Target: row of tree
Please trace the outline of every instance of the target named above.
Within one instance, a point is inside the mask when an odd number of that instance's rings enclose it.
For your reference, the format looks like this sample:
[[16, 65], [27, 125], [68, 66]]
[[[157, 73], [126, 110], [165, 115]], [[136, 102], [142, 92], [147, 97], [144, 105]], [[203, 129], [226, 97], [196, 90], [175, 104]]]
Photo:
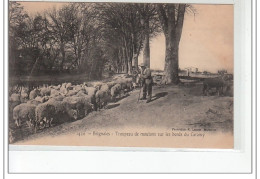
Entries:
[[64, 71], [86, 73], [92, 79], [96, 79], [101, 78], [104, 71], [113, 71], [117, 73], [126, 73], [131, 74], [133, 66], [138, 67], [138, 58], [142, 50], [145, 65], [150, 66], [150, 39], [160, 33], [164, 33], [166, 41], [165, 64], [165, 77], [164, 81], [167, 83], [178, 83], [178, 50], [183, 24], [185, 13], [190, 6], [183, 4], [152, 4], [144, 3], [140, 4], [136, 3], [69, 3], [58, 9], [54, 8], [33, 16], [27, 15], [20, 3], [9, 1], [9, 67], [10, 75], [33, 75], [41, 73], [51, 73]]

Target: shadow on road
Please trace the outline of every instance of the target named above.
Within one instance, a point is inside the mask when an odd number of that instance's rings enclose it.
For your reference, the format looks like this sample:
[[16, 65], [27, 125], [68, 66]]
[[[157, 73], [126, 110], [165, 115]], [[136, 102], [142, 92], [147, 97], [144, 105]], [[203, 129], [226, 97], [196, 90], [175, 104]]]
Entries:
[[121, 104], [116, 103], [118, 104], [108, 104], [106, 107], [106, 109], [111, 109], [116, 107], [120, 105]]
[[113, 101], [114, 103], [118, 102], [123, 99], [131, 95], [128, 94], [128, 93], [124, 95], [113, 100], [115, 101]]
[[162, 92], [155, 94], [154, 98], [153, 96], [150, 102], [152, 102], [162, 97], [166, 97], [164, 96], [168, 95], [168, 92]]

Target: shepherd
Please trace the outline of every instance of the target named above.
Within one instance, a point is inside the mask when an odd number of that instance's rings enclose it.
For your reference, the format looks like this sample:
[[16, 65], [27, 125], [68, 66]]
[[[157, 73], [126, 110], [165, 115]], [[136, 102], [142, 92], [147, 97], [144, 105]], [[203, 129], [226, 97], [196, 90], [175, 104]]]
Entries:
[[152, 86], [153, 82], [151, 74], [151, 70], [142, 63], [140, 66], [141, 68], [140, 76], [142, 87], [143, 93], [143, 97], [139, 100], [146, 100], [147, 93], [148, 93], [148, 97], [146, 103], [149, 103], [151, 101], [152, 95]]

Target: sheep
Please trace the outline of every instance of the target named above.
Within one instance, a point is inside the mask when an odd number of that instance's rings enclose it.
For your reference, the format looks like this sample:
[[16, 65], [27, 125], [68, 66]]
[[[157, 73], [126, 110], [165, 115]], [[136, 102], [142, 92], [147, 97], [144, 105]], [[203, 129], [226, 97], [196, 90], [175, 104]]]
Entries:
[[27, 102], [29, 97], [28, 93], [22, 92], [21, 91], [20, 99], [21, 103], [23, 103]]
[[[50, 121], [49, 126], [51, 126], [53, 121], [56, 123], [64, 122], [68, 121], [72, 118], [75, 119], [74, 115], [72, 116], [68, 115], [68, 111], [71, 109], [69, 107], [68, 109], [66, 105], [67, 103], [63, 101], [59, 101], [55, 99], [50, 99], [48, 102], [48, 104], [53, 106], [55, 108], [55, 112], [52, 117], [52, 121]], [[70, 114], [72, 114], [71, 112]]]
[[14, 93], [10, 96], [9, 101], [9, 110], [12, 111], [13, 111], [13, 110], [17, 105], [21, 104], [20, 98], [20, 94]]
[[63, 102], [67, 103], [66, 104], [67, 109], [72, 109], [77, 110], [79, 116], [82, 117], [86, 116], [88, 114], [94, 109], [94, 105], [91, 102], [91, 98], [87, 95], [80, 97], [72, 96], [74, 97], [68, 97], [64, 98]]
[[49, 100], [49, 97], [47, 96], [42, 97], [38, 96], [33, 100], [40, 101], [38, 102], [43, 103]]
[[62, 100], [66, 97], [62, 95], [60, 95], [50, 98], [51, 100], [62, 101], [64, 101]]
[[90, 99], [92, 105], [93, 103], [94, 107], [95, 112], [97, 109], [97, 105], [95, 95], [97, 91], [97, 89], [93, 87], [85, 87], [85, 90], [87, 94]]
[[52, 86], [52, 85], [48, 87], [51, 89], [60, 90], [61, 86], [61, 85], [56, 86]]
[[56, 115], [57, 114], [61, 114], [66, 112], [66, 107], [64, 102], [62, 101], [64, 100], [57, 100], [53, 98], [48, 101], [47, 102], [48, 104], [54, 106], [55, 110]]
[[60, 92], [59, 91], [55, 89], [51, 89], [51, 95], [49, 96], [53, 97], [61, 95], [60, 94]]
[[41, 104], [41, 102], [34, 99], [32, 100], [30, 100], [25, 103], [29, 104], [36, 105], [36, 106], [40, 104]]
[[67, 83], [62, 83], [60, 89], [62, 87], [66, 88]]
[[87, 94], [91, 96], [94, 95], [95, 95], [95, 94], [97, 90], [96, 88], [92, 87], [86, 87], [84, 88]]
[[35, 109], [35, 119], [34, 132], [36, 133], [38, 129], [38, 126], [40, 127], [42, 127], [38, 125], [42, 125], [43, 123], [43, 127], [45, 127], [47, 123], [48, 124], [50, 125], [55, 115], [56, 111], [55, 112], [55, 107], [52, 105], [48, 103], [50, 102], [44, 102], [46, 103], [39, 104]]
[[40, 91], [37, 89], [35, 89], [31, 91], [29, 95], [29, 99], [31, 100], [37, 98], [35, 97], [40, 96]]
[[112, 81], [110, 82], [107, 83], [107, 84], [110, 90], [115, 84], [116, 86], [116, 82]]
[[29, 91], [29, 88], [27, 87], [22, 87], [21, 92], [22, 93], [27, 93], [28, 95]]
[[114, 85], [111, 89], [111, 100], [114, 101], [116, 96], [119, 95], [120, 95], [121, 87], [121, 85], [119, 84]]
[[78, 97], [83, 97], [87, 96], [86, 92], [82, 90], [80, 91], [75, 95]]
[[40, 93], [42, 97], [45, 96], [50, 96], [51, 92], [51, 89], [46, 87], [40, 89]]
[[28, 127], [32, 127], [34, 125], [35, 117], [35, 113], [36, 105], [25, 103], [23, 103], [17, 106], [13, 109], [13, 118], [15, 121], [15, 125], [16, 123], [17, 127], [21, 127], [22, 123], [23, 122], [25, 121], [27, 123]]
[[130, 91], [133, 89], [133, 85], [132, 81], [127, 81], [126, 84], [126, 88], [129, 92]]
[[[76, 120], [78, 119], [78, 114], [77, 110], [71, 109], [66, 106], [67, 103], [62, 101], [59, 101], [54, 99], [50, 99], [50, 100], [40, 107], [40, 109], [36, 108], [37, 114], [37, 122], [40, 123], [40, 122], [44, 123], [44, 127], [49, 127], [53, 125], [53, 123], [60, 123], [70, 121], [71, 119]], [[46, 114], [46, 113], [49, 109], [49, 114]]]
[[78, 91], [83, 90], [85, 88], [80, 85], [77, 85], [73, 87], [73, 90]]
[[137, 83], [133, 83], [133, 89], [135, 89], [139, 86], [138, 85]]
[[102, 82], [92, 82], [91, 85], [92, 86], [98, 90], [100, 89], [103, 84]]
[[12, 102], [20, 102], [20, 94], [14, 93], [10, 96], [9, 101]]
[[223, 89], [226, 85], [226, 81], [220, 77], [215, 77], [217, 78], [208, 78], [204, 80], [203, 85], [203, 93], [204, 95], [208, 95], [209, 94], [209, 90], [212, 88], [216, 88], [216, 89], [218, 96], [221, 94], [223, 94]]
[[100, 88], [101, 91], [109, 91], [110, 89], [108, 85], [107, 84], [103, 84]]
[[72, 84], [71, 83], [67, 83], [65, 87], [68, 89], [68, 88], [72, 87]]
[[60, 93], [61, 93], [65, 95], [70, 91], [65, 87], [63, 85], [60, 89]]
[[77, 120], [79, 116], [78, 113], [78, 111], [73, 109], [68, 109], [67, 112], [68, 116], [75, 120]]
[[111, 98], [111, 93], [110, 95], [109, 91], [98, 90], [95, 95], [96, 102], [98, 106], [99, 109], [103, 108], [110, 100]]
[[69, 92], [65, 95], [68, 96], [73, 96], [77, 94], [79, 92], [74, 90], [69, 90]]
[[79, 86], [75, 86], [71, 91], [70, 89], [66, 95], [67, 96], [72, 96], [77, 95], [78, 92], [79, 94], [80, 90], [82, 94], [83, 93], [87, 94], [85, 89], [84, 88], [84, 87]]

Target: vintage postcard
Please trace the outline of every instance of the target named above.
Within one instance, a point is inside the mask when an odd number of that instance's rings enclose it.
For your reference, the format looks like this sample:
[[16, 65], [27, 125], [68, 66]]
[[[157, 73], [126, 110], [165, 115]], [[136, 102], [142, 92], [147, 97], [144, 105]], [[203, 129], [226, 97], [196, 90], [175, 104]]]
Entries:
[[9, 73], [8, 106], [9, 125], [8, 130], [9, 145], [89, 146], [116, 147], [188, 148], [211, 149], [234, 149], [234, 143], [233, 77], [234, 69], [234, 6], [219, 4], [185, 4], [163, 3], [69, 2], [33, 2], [9, 1], [8, 56]]

